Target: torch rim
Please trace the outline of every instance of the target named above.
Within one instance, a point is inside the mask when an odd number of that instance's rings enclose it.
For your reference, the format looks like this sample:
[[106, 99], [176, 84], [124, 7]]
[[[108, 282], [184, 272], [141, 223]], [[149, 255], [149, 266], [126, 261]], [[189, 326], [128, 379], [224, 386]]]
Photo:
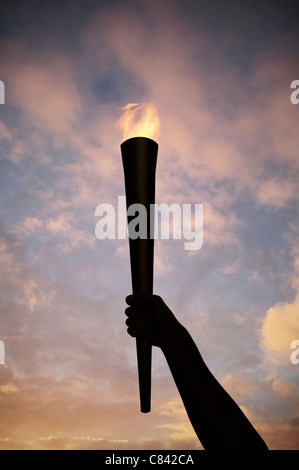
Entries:
[[129, 141], [138, 139], [142, 139], [146, 140], [151, 141], [157, 145], [158, 147], [158, 143], [154, 140], [148, 137], [142, 136], [134, 136], [136, 137], [131, 137], [127, 139], [121, 143], [121, 147], [124, 144]]

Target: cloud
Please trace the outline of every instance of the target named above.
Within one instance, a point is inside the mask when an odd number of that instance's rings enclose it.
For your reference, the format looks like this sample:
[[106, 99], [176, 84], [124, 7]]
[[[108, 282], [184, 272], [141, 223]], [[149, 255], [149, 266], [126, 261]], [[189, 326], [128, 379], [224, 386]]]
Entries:
[[[161, 159], [159, 169], [162, 179], [165, 171], [174, 175], [171, 179], [173, 194], [179, 188], [175, 185], [182, 182], [181, 177], [176, 180], [175, 175], [183, 171], [185, 178], [197, 178], [199, 184], [208, 181], [210, 187], [216, 182], [228, 180], [233, 182], [235, 194], [247, 187], [259, 204], [283, 208], [290, 200], [297, 198], [295, 174], [285, 174], [285, 163], [289, 162], [291, 168], [298, 170], [295, 150], [298, 146], [298, 134], [295, 129], [296, 110], [288, 100], [288, 78], [295, 72], [293, 62], [272, 57], [266, 60], [258, 59], [245, 79], [237, 68], [231, 67], [219, 56], [219, 61], [210, 61], [208, 69], [198, 67], [189, 60], [192, 55], [200, 58], [210, 46], [207, 33], [202, 34], [199, 43], [197, 32], [188, 28], [171, 9], [165, 24], [156, 6], [151, 12], [153, 22], [149, 24], [135, 13], [124, 8], [96, 17], [89, 26], [89, 34], [95, 44], [102, 39], [116, 56], [122, 69], [128, 70], [143, 88], [142, 99], [149, 97], [155, 101], [159, 110], [162, 124], [161, 143]], [[272, 164], [275, 168], [275, 175], [265, 174]], [[217, 188], [225, 198], [227, 190]], [[221, 93], [219, 93], [219, 80], [221, 76]], [[168, 51], [176, 49], [175, 56]], [[140, 96], [131, 98], [140, 101]], [[155, 32], [153, 36], [153, 23]]]
[[290, 364], [291, 348], [291, 344], [293, 340], [299, 339], [299, 265], [298, 246], [296, 238], [297, 228], [293, 227], [295, 231], [293, 235], [294, 239], [291, 241], [292, 245], [292, 252], [293, 259], [292, 264], [293, 270], [289, 277], [289, 284], [292, 286], [295, 293], [295, 298], [291, 301], [285, 302], [281, 302], [268, 309], [263, 320], [260, 335], [261, 345], [265, 353], [265, 359], [275, 366], [283, 365], [286, 366]]
[[252, 396], [256, 389], [256, 385], [249, 380], [245, 378], [235, 377], [231, 373], [227, 373], [221, 381], [221, 383], [226, 391], [234, 398], [237, 400], [241, 399], [247, 396]]
[[21, 226], [20, 229], [23, 233], [24, 234], [28, 235], [36, 231], [37, 230], [42, 228], [44, 224], [42, 219], [40, 219], [36, 217], [26, 217]]
[[16, 385], [10, 382], [4, 385], [0, 385], [0, 392], [4, 393], [2, 394], [7, 394], [14, 393], [20, 391]]
[[64, 132], [68, 130], [70, 125], [77, 120], [81, 109], [81, 97], [77, 90], [73, 77], [72, 65], [66, 58], [57, 56], [47, 63], [26, 61], [23, 51], [14, 57], [15, 63], [10, 59], [10, 64], [8, 70], [8, 79], [11, 89], [11, 98], [14, 104], [21, 109], [27, 122], [40, 129], [50, 132]]
[[285, 179], [278, 180], [273, 178], [273, 179], [263, 182], [256, 190], [256, 195], [257, 199], [261, 204], [265, 204], [276, 207], [281, 207], [285, 206], [287, 202], [295, 197], [296, 193], [296, 185], [295, 181], [283, 180]]
[[290, 356], [292, 351], [290, 347], [292, 341], [299, 338], [299, 296], [297, 296], [293, 303], [281, 303], [272, 307], [266, 312], [261, 331], [261, 344], [265, 351], [266, 359], [275, 365], [288, 365], [290, 361]]
[[[109, 202], [116, 205], [117, 196], [124, 193], [119, 144], [122, 138], [115, 125], [126, 102], [155, 100], [162, 122], [157, 171], [157, 203], [204, 203], [204, 248], [187, 256], [182, 243], [157, 241], [155, 253], [155, 289], [164, 295], [195, 336], [212, 370], [220, 375], [225, 388], [242, 403], [253, 422], [276, 448], [298, 445], [295, 398], [296, 388], [291, 371], [289, 343], [298, 333], [298, 276], [290, 276], [290, 219], [296, 217], [298, 150], [297, 108], [289, 102], [289, 83], [297, 69], [294, 55], [283, 57], [291, 44], [282, 30], [257, 17], [264, 28], [252, 36], [252, 25], [256, 25], [256, 9], [245, 8], [242, 18], [251, 18], [248, 24], [222, 10], [198, 7], [192, 2], [123, 2], [93, 7], [66, 1], [62, 17], [45, 7], [39, 16], [33, 7], [12, 9], [6, 18], [12, 31], [2, 41], [1, 66], [8, 96], [0, 123], [1, 153], [1, 229], [0, 238], [1, 284], [0, 337], [5, 341], [7, 364], [1, 371], [1, 405], [0, 448], [190, 449], [200, 447], [178, 398], [164, 359], [155, 355], [153, 379], [153, 411], [146, 423], [139, 411], [135, 345], [126, 335], [123, 298], [131, 290], [127, 241], [98, 241], [94, 234], [96, 205]], [[263, 41], [271, 29], [271, 42]], [[273, 371], [271, 381], [262, 378]], [[294, 255], [294, 271], [299, 258]]]
[[293, 401], [295, 402], [297, 401], [298, 393], [298, 387], [293, 383], [287, 380], [283, 379], [275, 379], [272, 386], [273, 390], [279, 397], [283, 397]]
[[175, 441], [179, 442], [190, 441], [194, 440], [192, 447], [194, 448], [198, 448], [200, 447], [197, 436], [194, 431], [186, 414], [182, 401], [175, 399], [170, 400], [161, 407], [159, 414], [167, 417], [170, 419], [169, 423], [165, 423], [159, 426], [159, 427], [167, 429], [170, 432], [169, 437]]
[[0, 122], [0, 140], [6, 140], [11, 141], [12, 137], [12, 136], [11, 132], [10, 132], [5, 124], [1, 121]]

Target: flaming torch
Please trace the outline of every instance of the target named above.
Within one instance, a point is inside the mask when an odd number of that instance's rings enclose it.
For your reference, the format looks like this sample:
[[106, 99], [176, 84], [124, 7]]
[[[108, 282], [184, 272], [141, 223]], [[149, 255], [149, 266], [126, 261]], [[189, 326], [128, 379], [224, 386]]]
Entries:
[[[158, 145], [153, 139], [158, 137], [159, 131], [159, 121], [156, 107], [151, 103], [138, 104], [130, 103], [123, 108], [124, 112], [117, 124], [124, 132], [124, 141], [121, 145], [121, 150], [125, 182], [127, 211], [134, 204], [142, 204], [146, 210], [146, 218], [145, 222], [146, 232], [146, 237], [135, 237], [130, 231], [130, 222], [133, 216], [128, 214], [130, 260], [132, 287], [133, 293], [143, 292], [153, 293], [154, 240], [151, 236], [154, 229], [154, 222], [151, 218], [150, 205], [155, 203], [155, 179]], [[140, 399], [140, 411], [146, 413], [151, 410], [151, 345], [148, 337], [136, 338]]]

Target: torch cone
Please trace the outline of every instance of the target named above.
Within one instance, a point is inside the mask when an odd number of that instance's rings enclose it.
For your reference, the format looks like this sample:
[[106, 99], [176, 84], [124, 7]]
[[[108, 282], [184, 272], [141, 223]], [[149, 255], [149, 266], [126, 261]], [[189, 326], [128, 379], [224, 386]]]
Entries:
[[[121, 145], [121, 149], [125, 180], [126, 199], [127, 209], [133, 204], [142, 204], [146, 209], [146, 228], [147, 234], [146, 238], [139, 238], [133, 239], [130, 235], [130, 225], [129, 228], [129, 240], [132, 287], [133, 293], [143, 292], [148, 293], [153, 293], [154, 240], [152, 236], [154, 222], [151, 217], [150, 205], [155, 203], [155, 176], [158, 148], [158, 144], [151, 139], [143, 137], [135, 137], [125, 141]], [[140, 406], [141, 412], [146, 413], [150, 411], [151, 407], [151, 345], [148, 337], [136, 338], [140, 397]], [[128, 225], [134, 217], [128, 215]]]

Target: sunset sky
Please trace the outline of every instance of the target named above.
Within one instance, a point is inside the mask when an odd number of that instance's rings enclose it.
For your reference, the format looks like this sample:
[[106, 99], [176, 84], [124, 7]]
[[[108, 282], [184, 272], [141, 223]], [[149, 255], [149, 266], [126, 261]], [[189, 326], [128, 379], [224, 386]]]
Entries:
[[0, 6], [0, 79], [5, 83], [5, 104], [0, 104], [0, 339], [5, 344], [5, 365], [0, 365], [0, 449], [202, 449], [186, 414], [162, 352], [153, 348], [152, 411], [148, 415], [139, 412], [135, 341], [126, 333], [125, 298], [131, 291], [128, 240], [99, 240], [95, 235], [95, 208], [102, 203], [117, 205], [118, 196], [125, 195], [120, 150], [123, 135], [116, 124], [126, 103], [155, 102], [161, 122], [157, 171], [156, 202], [203, 204], [204, 243], [199, 251], [185, 251], [184, 240], [156, 240], [154, 292], [160, 294], [182, 324], [189, 330], [210, 370], [243, 410], [271, 449], [299, 449], [299, 366], [290, 362], [292, 340], [299, 340], [299, 157], [299, 105], [291, 104], [291, 82], [299, 78], [299, 6], [297, 1], [120, 0], [8, 1]]

